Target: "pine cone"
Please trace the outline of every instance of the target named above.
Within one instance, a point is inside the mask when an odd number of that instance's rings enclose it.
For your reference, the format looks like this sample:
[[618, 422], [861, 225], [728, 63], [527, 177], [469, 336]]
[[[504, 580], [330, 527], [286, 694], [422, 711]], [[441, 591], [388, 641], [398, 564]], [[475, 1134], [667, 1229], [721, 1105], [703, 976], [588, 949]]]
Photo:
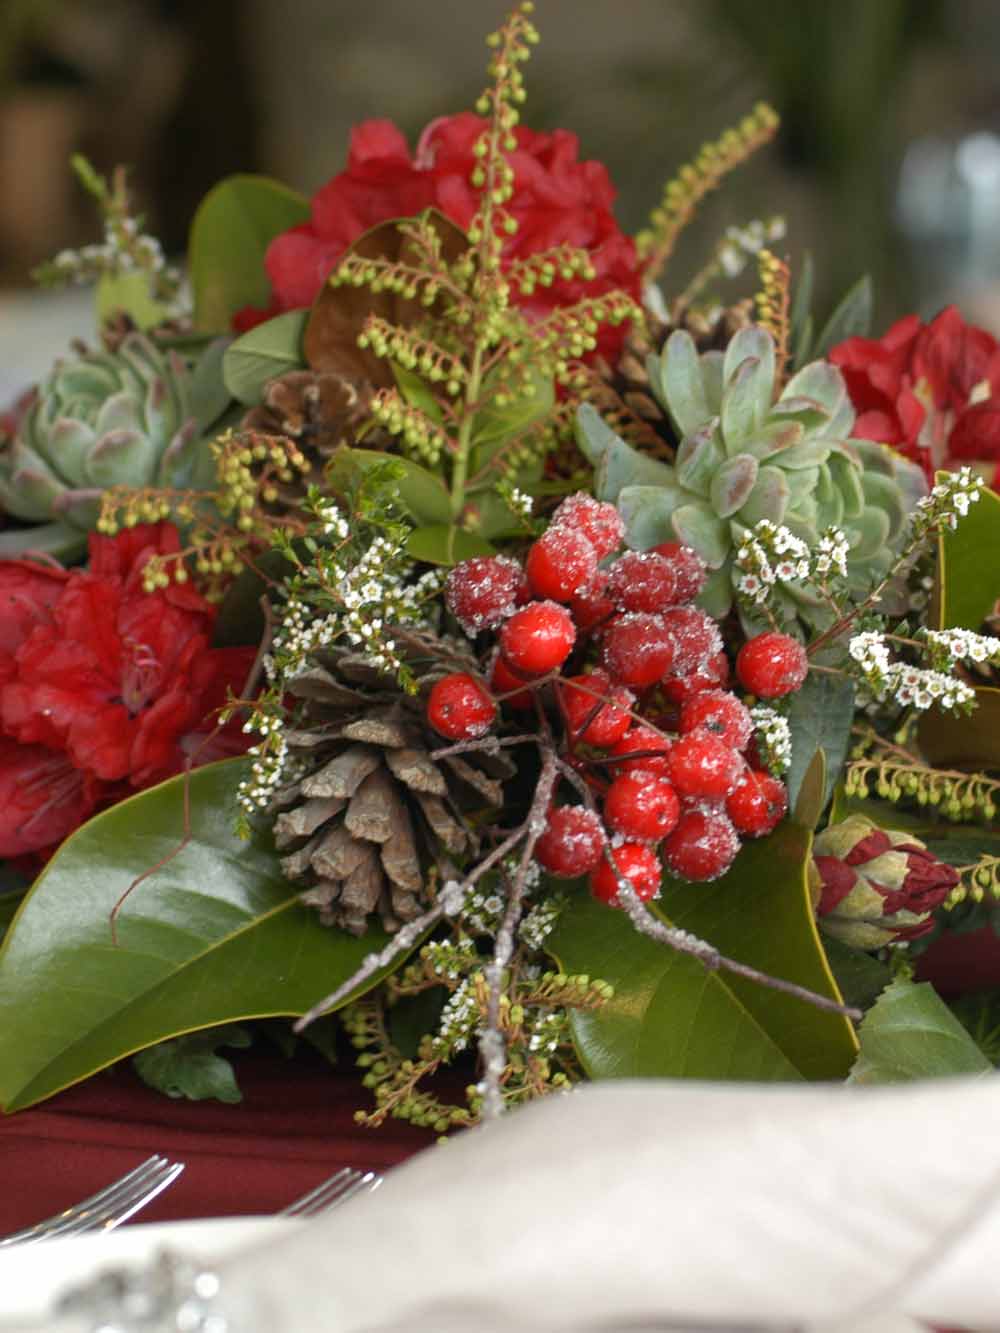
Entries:
[[289, 687], [305, 707], [295, 730], [286, 732], [290, 759], [306, 763], [306, 773], [275, 797], [274, 835], [286, 877], [308, 884], [302, 901], [319, 909], [321, 920], [357, 935], [365, 933], [368, 915], [377, 910], [388, 932], [419, 915], [427, 906], [425, 870], [437, 846], [461, 859], [478, 851], [478, 840], [465, 812], [504, 804], [502, 782], [516, 771], [503, 752], [448, 756], [436, 761], [430, 752], [446, 744], [424, 722], [424, 697], [442, 671], [436, 667], [418, 680], [421, 689], [415, 697], [402, 692], [391, 675], [379, 673], [365, 658], [349, 650], [325, 649], [315, 655], [312, 666]]
[[[263, 402], [249, 411], [243, 419], [241, 429], [269, 435], [283, 436], [293, 441], [310, 462], [310, 471], [297, 475], [292, 483], [276, 483], [278, 498], [269, 508], [280, 513], [299, 508], [309, 486], [322, 483], [325, 466], [339, 446], [355, 443], [358, 430], [369, 416], [372, 386], [354, 383], [334, 372], [294, 370], [269, 381], [265, 388]], [[366, 447], [384, 448], [386, 444], [370, 435], [366, 439]]]

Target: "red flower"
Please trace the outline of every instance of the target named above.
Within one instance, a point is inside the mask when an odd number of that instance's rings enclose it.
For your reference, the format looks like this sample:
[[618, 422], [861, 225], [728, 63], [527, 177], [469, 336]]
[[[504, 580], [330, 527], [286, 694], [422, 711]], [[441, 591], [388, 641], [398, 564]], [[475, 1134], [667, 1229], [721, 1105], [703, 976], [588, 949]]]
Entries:
[[[310, 305], [339, 257], [367, 229], [389, 219], [413, 215], [432, 205], [466, 229], [480, 201], [469, 180], [475, 164], [472, 148], [488, 122], [470, 112], [435, 120], [424, 130], [413, 157], [401, 132], [389, 120], [364, 121], [352, 131], [347, 167], [314, 195], [310, 221], [276, 237], [267, 249], [266, 267], [274, 295], [268, 311], [242, 310], [233, 322], [242, 329], [282, 311]], [[597, 276], [593, 282], [556, 280], [550, 288], [539, 288], [522, 306], [535, 314], [617, 288], [639, 298], [639, 272], [633, 242], [622, 233], [611, 211], [615, 192], [605, 167], [596, 161], [578, 161], [578, 139], [564, 129], [545, 134], [520, 126], [516, 128], [517, 147], [510, 155], [516, 186], [511, 209], [520, 227], [503, 248], [507, 262], [564, 243], [588, 250]]]
[[975, 462], [988, 465], [982, 469], [990, 478], [1000, 456], [1000, 344], [985, 330], [965, 324], [956, 307], [949, 306], [927, 325], [911, 314], [898, 322], [879, 340], [852, 337], [831, 350], [828, 358], [842, 370], [858, 416], [853, 431], [857, 437], [885, 442], [922, 466], [932, 482], [935, 470]]
[[228, 686], [239, 693], [254, 655], [251, 648], [213, 649], [209, 646], [216, 610], [190, 587], [177, 584], [151, 593], [143, 591], [140, 572], [150, 555], [179, 549], [177, 530], [163, 523], [129, 528], [114, 538], [90, 536], [90, 570], [61, 571], [17, 560], [0, 563], [0, 729], [4, 774], [0, 790], [0, 856], [49, 850], [96, 809], [180, 772], [189, 754], [199, 763], [243, 750], [248, 742], [230, 726], [208, 752], [200, 745], [214, 729], [213, 710], [223, 704]]

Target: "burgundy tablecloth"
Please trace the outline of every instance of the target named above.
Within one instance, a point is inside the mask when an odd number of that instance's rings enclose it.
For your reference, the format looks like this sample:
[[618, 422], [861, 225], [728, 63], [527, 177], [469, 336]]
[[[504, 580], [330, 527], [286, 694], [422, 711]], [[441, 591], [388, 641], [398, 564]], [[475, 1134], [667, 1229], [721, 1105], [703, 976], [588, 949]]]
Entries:
[[319, 1059], [260, 1057], [248, 1052], [236, 1065], [244, 1102], [234, 1105], [169, 1099], [145, 1086], [126, 1064], [102, 1073], [36, 1107], [0, 1119], [0, 1235], [46, 1217], [102, 1187], [156, 1151], [186, 1162], [183, 1176], [141, 1214], [144, 1221], [274, 1213], [343, 1165], [384, 1170], [434, 1142], [434, 1134], [392, 1119], [375, 1131], [355, 1125], [354, 1112], [371, 1101], [351, 1064], [335, 1070]]

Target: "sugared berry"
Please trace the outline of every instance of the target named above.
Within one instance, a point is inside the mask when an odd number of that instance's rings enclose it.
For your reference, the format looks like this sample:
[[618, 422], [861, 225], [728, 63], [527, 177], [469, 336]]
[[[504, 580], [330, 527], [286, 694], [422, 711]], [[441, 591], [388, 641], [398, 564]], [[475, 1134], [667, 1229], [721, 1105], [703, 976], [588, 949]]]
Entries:
[[517, 611], [505, 621], [500, 634], [500, 646], [502, 655], [509, 666], [526, 677], [542, 675], [561, 666], [572, 650], [577, 635], [569, 610], [554, 601], [538, 601], [531, 603]]
[[676, 589], [675, 594], [677, 604], [690, 603], [699, 595], [707, 579], [707, 567], [702, 557], [690, 547], [674, 542], [667, 542], [652, 548], [655, 553], [669, 559], [674, 573]]
[[670, 754], [670, 777], [679, 794], [685, 798], [703, 800], [722, 800], [734, 789], [743, 769], [743, 760], [737, 752], [721, 738], [706, 731], [695, 731], [679, 737], [673, 744]]
[[612, 747], [610, 754], [615, 761], [614, 772], [619, 773], [645, 771], [664, 776], [670, 776], [669, 755], [672, 748], [672, 740], [649, 727], [638, 723], [623, 738]]
[[613, 680], [630, 687], [641, 689], [657, 683], [671, 667], [675, 654], [674, 638], [667, 630], [660, 616], [646, 613], [627, 613], [613, 620], [604, 633], [601, 649], [601, 664]]
[[580, 531], [590, 541], [600, 560], [618, 549], [624, 537], [624, 523], [615, 506], [608, 502], [601, 502], [582, 491], [565, 498], [554, 512], [551, 526], [561, 525]]
[[570, 609], [577, 627], [582, 631], [588, 631], [608, 621], [614, 614], [616, 610], [615, 604], [607, 594], [608, 571], [599, 567], [587, 587], [578, 595], [573, 597], [569, 603]]
[[545, 829], [535, 845], [534, 854], [538, 862], [552, 874], [560, 877], [573, 878], [584, 875], [594, 869], [600, 861], [607, 839], [600, 817], [593, 811], [581, 806], [564, 806], [551, 809], [547, 817]]
[[736, 671], [741, 682], [748, 691], [761, 698], [770, 699], [782, 697], [799, 689], [806, 677], [808, 670], [808, 659], [803, 645], [789, 636], [778, 632], [765, 632], [751, 639], [741, 648], [736, 661]]
[[660, 685], [665, 697], [675, 704], [682, 704], [700, 692], [725, 685], [729, 677], [729, 665], [724, 651], [720, 651], [695, 670], [684, 675], [669, 674]]
[[722, 650], [722, 639], [715, 621], [704, 612], [697, 608], [684, 606], [670, 609], [662, 613], [661, 619], [674, 644], [674, 656], [672, 674], [682, 676], [699, 670]]
[[726, 812], [733, 824], [740, 833], [753, 837], [763, 836], [771, 832], [785, 815], [788, 807], [787, 790], [782, 782], [766, 771], [747, 768], [733, 791], [726, 800]]
[[694, 882], [707, 882], [718, 878], [729, 868], [736, 856], [740, 846], [739, 838], [729, 818], [717, 809], [696, 807], [683, 812], [677, 825], [662, 845], [662, 852], [669, 870], [679, 878]]
[[474, 557], [461, 562], [450, 571], [445, 584], [444, 595], [446, 604], [468, 635], [474, 635], [483, 629], [497, 627], [515, 608], [518, 593], [525, 583], [524, 573], [516, 561], [504, 556]]
[[525, 573], [531, 588], [536, 596], [566, 603], [587, 587], [596, 572], [598, 559], [595, 549], [583, 532], [567, 526], [553, 525], [531, 545], [525, 564]]
[[429, 693], [426, 710], [427, 718], [431, 726], [443, 736], [453, 740], [468, 740], [483, 736], [492, 726], [496, 716], [496, 704], [481, 681], [467, 673], [453, 673], [436, 682]]
[[753, 721], [748, 710], [731, 692], [714, 689], [699, 692], [684, 703], [680, 712], [679, 729], [682, 734], [701, 729], [715, 735], [735, 750], [743, 751], [749, 742], [753, 731]]
[[613, 868], [606, 855], [590, 876], [590, 891], [595, 898], [611, 905], [616, 905], [619, 891], [619, 875], [630, 883], [640, 900], [647, 901], [657, 896], [660, 888], [662, 872], [659, 860], [652, 848], [643, 843], [623, 843], [612, 849], [618, 874]]
[[603, 748], [612, 746], [625, 735], [631, 724], [629, 712], [634, 702], [634, 695], [622, 685], [613, 685], [605, 672], [596, 670], [592, 673], [570, 677], [560, 684], [561, 699], [568, 729], [575, 739]]
[[607, 594], [621, 611], [646, 612], [657, 613], [675, 604], [676, 596], [676, 579], [670, 561], [654, 552], [629, 551], [620, 556], [609, 568], [608, 575]]
[[680, 803], [674, 788], [667, 779], [647, 771], [639, 770], [624, 773], [615, 778], [605, 795], [603, 809], [604, 818], [609, 828], [627, 839], [644, 842], [658, 842], [675, 828], [680, 812]]
[[524, 680], [513, 673], [501, 655], [498, 654], [492, 668], [490, 675], [490, 686], [495, 696], [506, 696], [498, 700], [503, 706], [519, 711], [530, 710], [533, 706], [532, 692], [523, 688]]

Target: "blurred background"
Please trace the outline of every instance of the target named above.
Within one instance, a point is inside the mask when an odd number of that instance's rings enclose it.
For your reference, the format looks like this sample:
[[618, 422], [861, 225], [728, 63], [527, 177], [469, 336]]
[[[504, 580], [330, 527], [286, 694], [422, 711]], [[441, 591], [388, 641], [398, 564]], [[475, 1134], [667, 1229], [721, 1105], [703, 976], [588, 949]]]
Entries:
[[[527, 122], [537, 129], [564, 125], [580, 134], [583, 156], [605, 160], [620, 191], [618, 216], [629, 231], [641, 226], [670, 173], [763, 97], [784, 117], [780, 138], [711, 199], [665, 275], [668, 293], [684, 287], [726, 227], [779, 213], [788, 220], [787, 238], [775, 248], [797, 261], [806, 249], [817, 257], [818, 314], [864, 270], [875, 278], [877, 331], [906, 309], [930, 314], [949, 300], [960, 302], [966, 315], [1000, 332], [1000, 8], [994, 0], [629, 0], [540, 0], [536, 13], [543, 41], [530, 65]], [[504, 0], [74, 0], [0, 0], [0, 285], [10, 293], [28, 284], [31, 267], [61, 248], [100, 239], [92, 209], [67, 167], [71, 151], [84, 151], [102, 171], [127, 162], [150, 229], [179, 255], [196, 202], [220, 176], [233, 171], [265, 171], [308, 193], [342, 167], [350, 125], [367, 117], [390, 117], [414, 140], [429, 118], [469, 106], [484, 82], [484, 35], [503, 17]], [[0, 323], [0, 354], [14, 329]]]

